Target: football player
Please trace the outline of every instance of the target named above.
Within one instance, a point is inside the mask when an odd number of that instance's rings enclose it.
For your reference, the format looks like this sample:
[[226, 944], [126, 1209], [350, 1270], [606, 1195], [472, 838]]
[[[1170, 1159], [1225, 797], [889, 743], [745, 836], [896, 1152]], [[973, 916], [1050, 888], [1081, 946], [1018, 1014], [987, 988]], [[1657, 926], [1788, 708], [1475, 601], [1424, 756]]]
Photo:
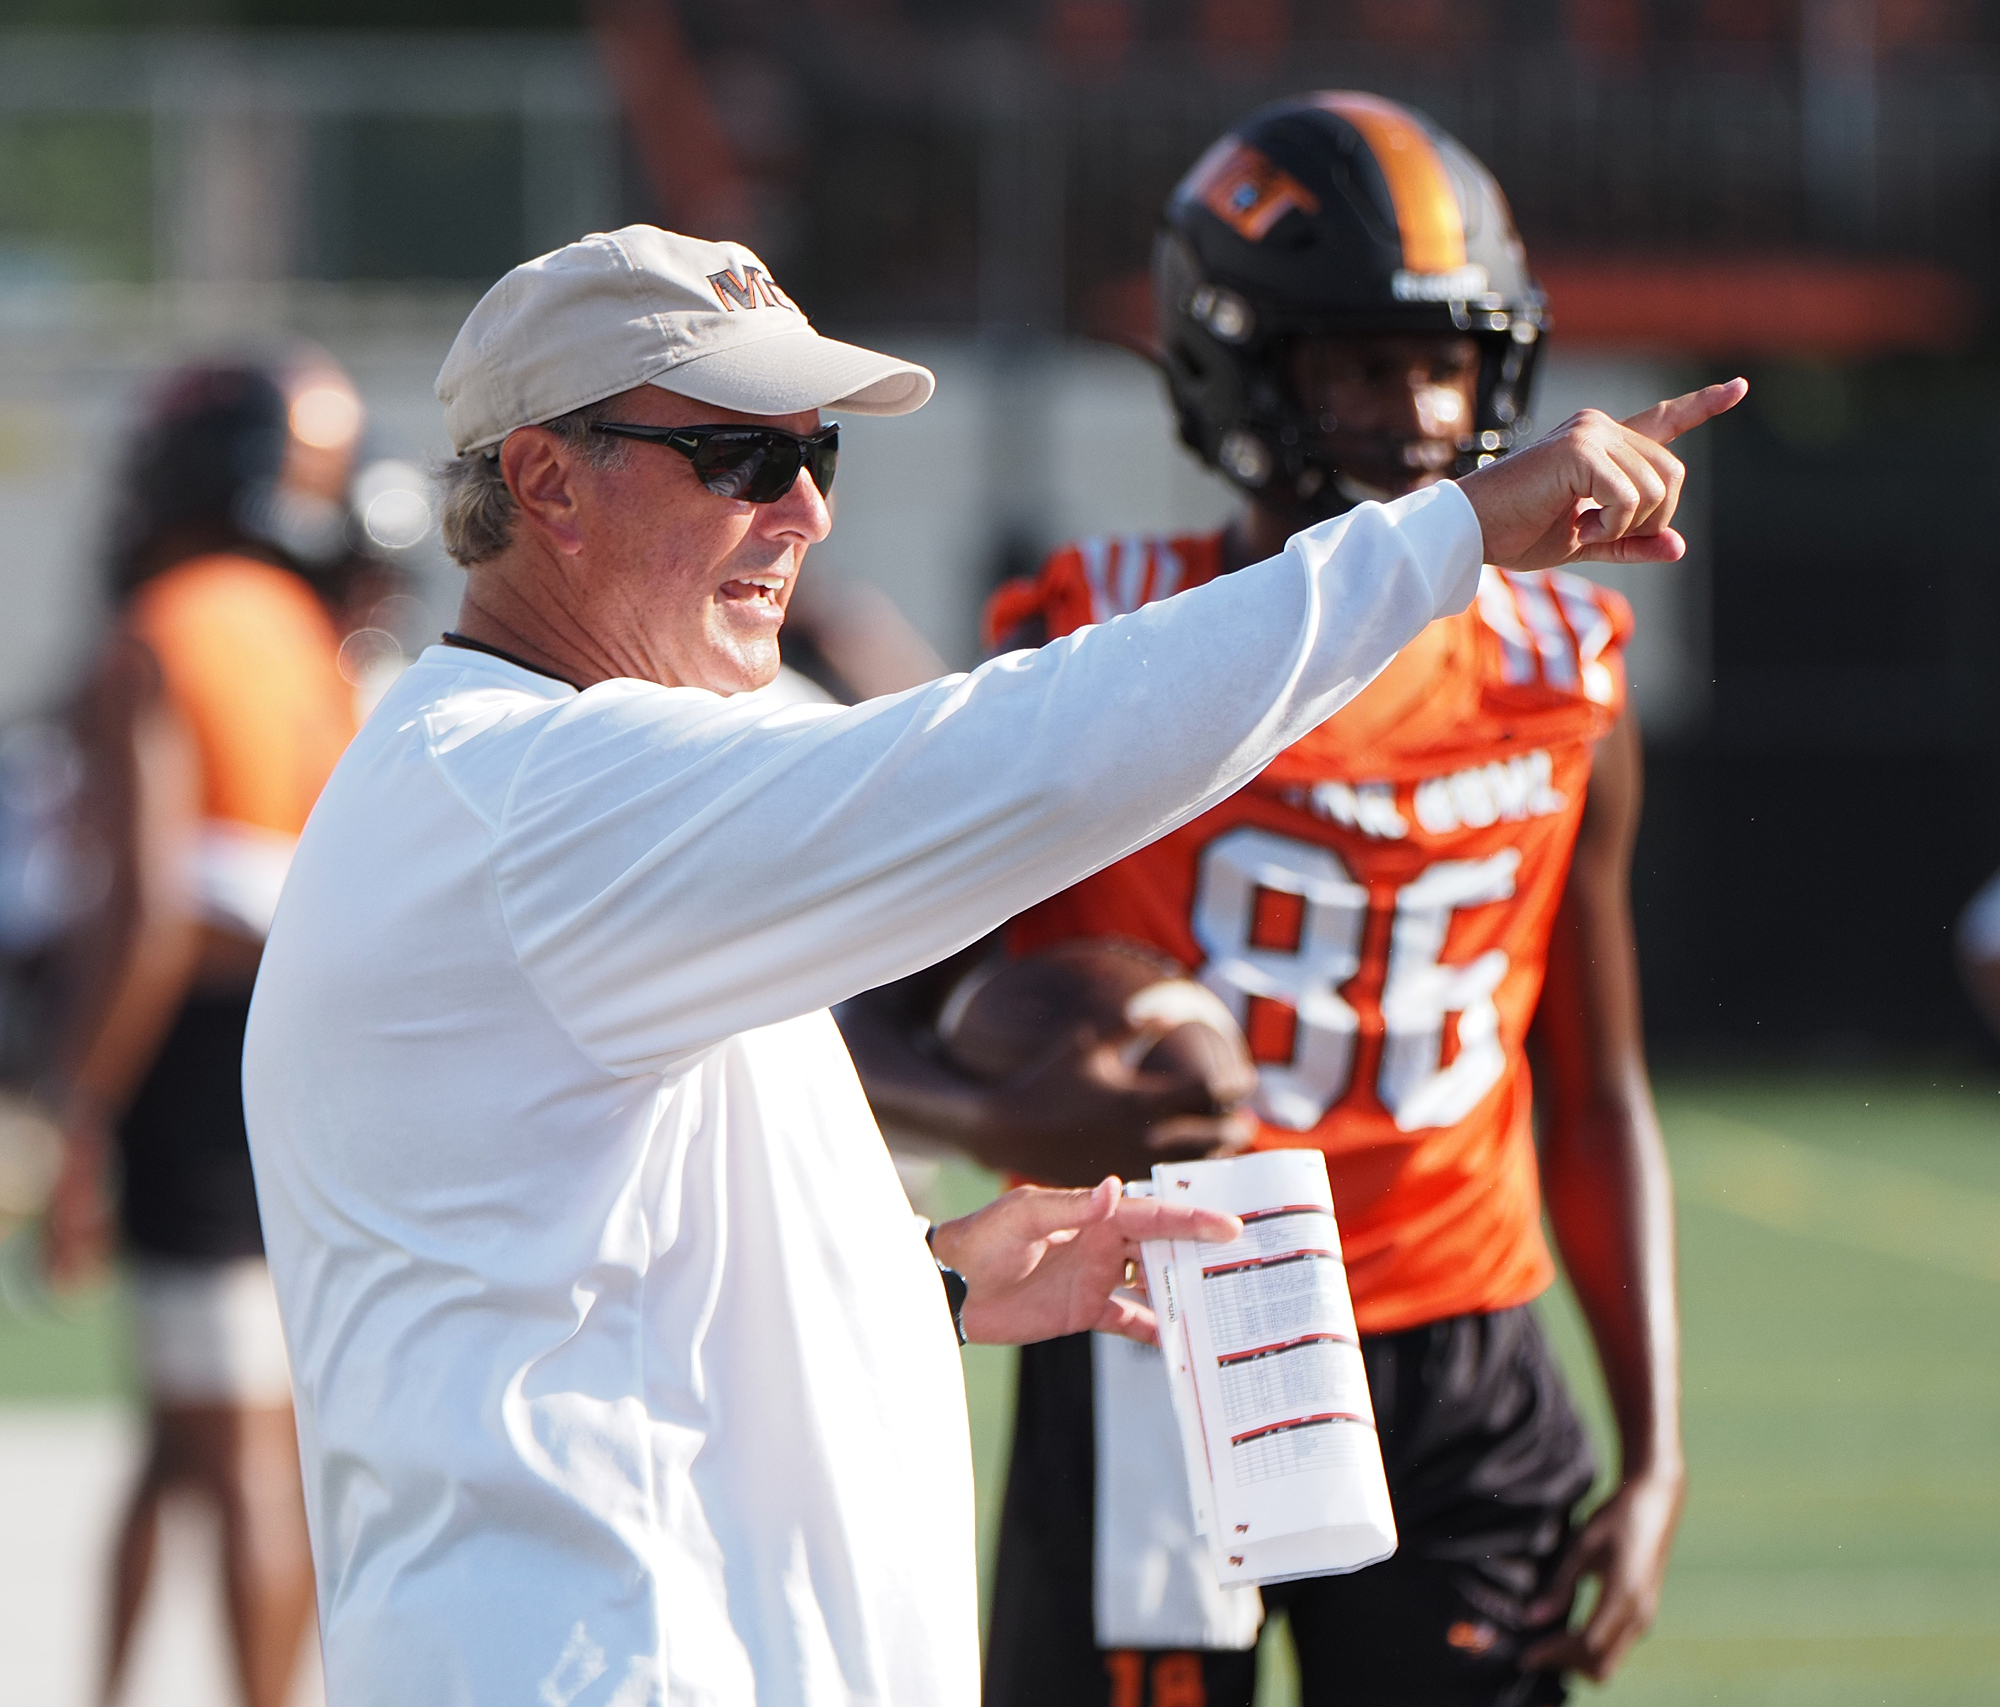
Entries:
[[[1630, 616], [1621, 598], [1571, 574], [1487, 571], [1473, 609], [1434, 624], [1353, 702], [1235, 797], [1012, 923], [1002, 949], [1017, 954], [1089, 935], [1138, 939], [1187, 965], [1235, 1010], [1259, 1067], [1253, 1110], [1234, 1115], [1203, 1085], [1154, 1080], [1082, 1036], [997, 1085], [972, 1084], [926, 1047], [923, 1026], [963, 963], [862, 1000], [843, 1022], [884, 1121], [952, 1137], [992, 1167], [1063, 1184], [1241, 1144], [1318, 1146], [1326, 1155], [1401, 1540], [1392, 1560], [1354, 1574], [1266, 1588], [1265, 1606], [1288, 1612], [1308, 1703], [1555, 1703], [1570, 1672], [1605, 1679], [1654, 1617], [1683, 1496], [1671, 1189], [1643, 1057], [1628, 877], [1640, 801], [1640, 751], [1620, 661]], [[1500, 189], [1471, 154], [1416, 113], [1369, 95], [1333, 91], [1261, 109], [1216, 143], [1172, 194], [1155, 255], [1157, 336], [1183, 438], [1248, 496], [1242, 516], [1216, 536], [1095, 538], [1055, 552], [1035, 578], [1003, 587], [988, 612], [995, 645], [1036, 645], [1272, 555], [1297, 528], [1362, 502], [1402, 494], [1506, 453], [1521, 434], [1546, 315]], [[1180, 1510], [1138, 1511], [1111, 1466], [1161, 1432], [1088, 1336], [1025, 1349], [989, 1648], [988, 1707], [1246, 1707], [1253, 1695], [1255, 1616], [1215, 1589]], [[1588, 1321], [1616, 1414], [1622, 1456], [1609, 1497], [1577, 1522], [1596, 1466], [1531, 1304], [1554, 1280], [1544, 1210]], [[1153, 1482], [1170, 1488], [1181, 1474], [1168, 1423]], [[1104, 1568], [1109, 1550], [1158, 1553], [1179, 1531], [1145, 1570]], [[1584, 1580], [1599, 1585], [1588, 1617], [1570, 1622]]]

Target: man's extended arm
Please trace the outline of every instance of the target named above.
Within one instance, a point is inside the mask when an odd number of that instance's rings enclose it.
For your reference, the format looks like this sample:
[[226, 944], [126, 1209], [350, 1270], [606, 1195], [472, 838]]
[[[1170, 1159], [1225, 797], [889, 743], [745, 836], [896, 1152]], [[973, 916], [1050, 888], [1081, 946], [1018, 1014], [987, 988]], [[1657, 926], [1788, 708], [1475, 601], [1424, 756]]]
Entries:
[[1736, 401], [1735, 384], [1659, 405], [1627, 427], [1586, 411], [1543, 442], [1465, 480], [1358, 510], [1295, 535], [1280, 556], [1037, 650], [992, 660], [973, 674], [833, 714], [634, 688], [625, 711], [570, 724], [558, 711], [506, 779], [495, 873], [524, 964], [589, 1053], [612, 1071], [647, 1070], [725, 1037], [830, 1005], [952, 954], [1018, 912], [1205, 810], [1348, 701], [1433, 617], [1464, 607], [1482, 560], [1536, 565], [1588, 556], [1675, 559], [1683, 545], [1668, 527], [1681, 470], [1659, 443]]
[[1349, 699], [1436, 614], [1463, 608], [1478, 583], [1480, 531], [1475, 513], [1453, 488], [1358, 510], [1296, 536], [1279, 557], [1035, 651], [994, 659], [973, 673], [839, 711], [607, 682], [574, 719], [561, 710], [523, 731], [519, 754], [465, 761], [504, 766], [495, 863], [500, 899], [528, 971], [589, 1053], [614, 1071], [651, 1068], [685, 1051], [829, 1005], [951, 955], [1019, 912], [1206, 809]]
[[1619, 1487], [1582, 1527], [1536, 1616], [1550, 1619], [1565, 1612], [1581, 1579], [1598, 1578], [1602, 1592], [1583, 1627], [1540, 1643], [1523, 1658], [1524, 1667], [1572, 1669], [1602, 1681], [1655, 1617], [1686, 1484], [1679, 1421], [1679, 1343], [1672, 1188], [1644, 1060], [1629, 882], [1642, 790], [1637, 728], [1629, 712], [1599, 745], [1570, 876], [1551, 939], [1547, 977], [1532, 1037], [1542, 1115], [1541, 1162], [1545, 1203], [1570, 1277], [1589, 1324], [1617, 1418], [1622, 1457]]

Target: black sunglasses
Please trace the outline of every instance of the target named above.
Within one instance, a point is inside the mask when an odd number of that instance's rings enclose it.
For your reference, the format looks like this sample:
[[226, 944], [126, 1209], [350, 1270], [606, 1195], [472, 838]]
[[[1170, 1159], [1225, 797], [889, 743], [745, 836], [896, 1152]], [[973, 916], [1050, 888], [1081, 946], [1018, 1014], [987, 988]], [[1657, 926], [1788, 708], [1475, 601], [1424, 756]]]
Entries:
[[808, 437], [774, 428], [720, 425], [674, 427], [599, 421], [590, 424], [593, 432], [664, 445], [687, 457], [704, 488], [719, 497], [761, 504], [775, 502], [790, 492], [803, 467], [822, 496], [830, 494], [837, 462], [839, 430], [837, 422]]

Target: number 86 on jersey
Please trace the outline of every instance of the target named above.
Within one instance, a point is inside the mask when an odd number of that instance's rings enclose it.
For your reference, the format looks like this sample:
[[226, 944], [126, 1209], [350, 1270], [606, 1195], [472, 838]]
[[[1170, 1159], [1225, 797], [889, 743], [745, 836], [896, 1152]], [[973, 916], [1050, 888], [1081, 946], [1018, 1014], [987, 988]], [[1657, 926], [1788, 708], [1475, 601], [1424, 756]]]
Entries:
[[[1477, 859], [1436, 861], [1394, 890], [1386, 967], [1377, 992], [1360, 987], [1372, 899], [1331, 848], [1247, 825], [1218, 836], [1201, 854], [1191, 924], [1206, 961], [1196, 976], [1227, 1003], [1250, 1037], [1259, 1065], [1258, 1113], [1272, 1126], [1309, 1131], [1351, 1092], [1361, 1019], [1356, 1002], [1375, 996], [1383, 1021], [1383, 1047], [1374, 1089], [1399, 1130], [1410, 1131], [1452, 1125], [1465, 1118], [1504, 1074], [1506, 1061], [1495, 994], [1510, 968], [1507, 954], [1496, 946], [1459, 965], [1441, 959], [1456, 912], [1512, 898], [1521, 854], [1507, 847]], [[1446, 1061], [1448, 1024], [1455, 1016], [1456, 1049]]]

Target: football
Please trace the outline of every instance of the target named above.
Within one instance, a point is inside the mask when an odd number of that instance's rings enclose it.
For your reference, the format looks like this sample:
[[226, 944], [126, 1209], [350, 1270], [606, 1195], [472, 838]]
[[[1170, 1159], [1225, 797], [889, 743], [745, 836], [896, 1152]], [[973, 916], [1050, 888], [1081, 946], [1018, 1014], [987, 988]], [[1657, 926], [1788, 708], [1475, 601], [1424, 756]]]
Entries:
[[1130, 940], [1103, 938], [1066, 942], [1028, 956], [991, 961], [972, 969], [956, 986], [940, 1011], [937, 1030], [946, 1058], [963, 1072], [989, 1083], [1003, 1079], [1079, 1031], [1119, 1047], [1127, 1066], [1146, 1073], [1198, 1079], [1207, 1085], [1219, 1108], [1230, 1109], [1249, 1099], [1257, 1078], [1244, 1035], [1224, 1003], [1170, 957]]

